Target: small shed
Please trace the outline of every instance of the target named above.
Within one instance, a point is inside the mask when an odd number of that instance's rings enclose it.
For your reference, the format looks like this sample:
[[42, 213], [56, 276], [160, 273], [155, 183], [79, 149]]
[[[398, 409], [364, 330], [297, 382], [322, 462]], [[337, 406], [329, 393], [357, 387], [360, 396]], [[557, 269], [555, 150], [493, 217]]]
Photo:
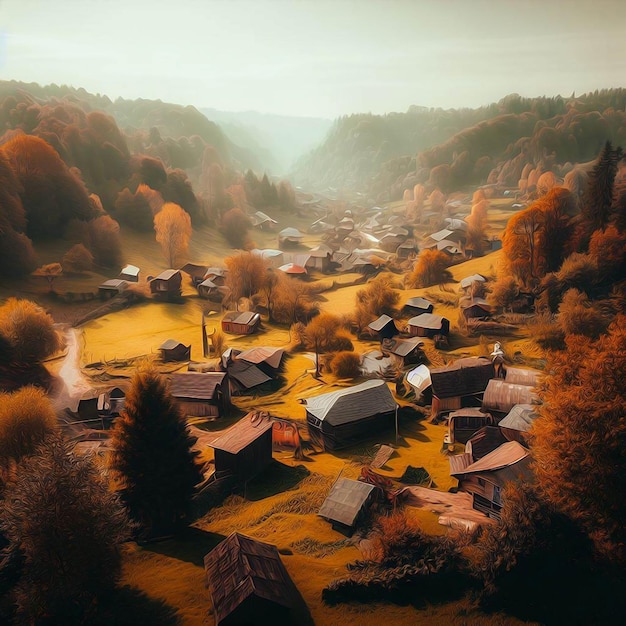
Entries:
[[322, 272], [329, 272], [332, 268], [332, 260], [333, 250], [329, 247], [321, 243], [318, 247], [314, 248], [309, 251], [309, 259], [306, 265], [307, 269], [315, 269]]
[[102, 418], [111, 418], [119, 416], [125, 406], [125, 391], [118, 387], [112, 389], [98, 395], [97, 409], [98, 415]]
[[384, 314], [369, 324], [368, 327], [372, 332], [377, 334], [380, 340], [387, 338], [391, 338], [398, 334], [398, 330], [394, 321], [389, 315]]
[[462, 315], [466, 320], [473, 319], [482, 319], [491, 317], [492, 313], [492, 306], [483, 298], [475, 297], [473, 298], [463, 298], [459, 305]]
[[208, 417], [219, 417], [225, 414], [230, 406], [230, 393], [227, 374], [223, 372], [178, 372], [170, 375], [170, 392], [185, 416]]
[[186, 263], [180, 270], [190, 276], [193, 285], [196, 286], [203, 281], [208, 269], [208, 266], [191, 263]]
[[277, 347], [255, 347], [242, 351], [236, 355], [235, 359], [247, 362], [259, 366], [259, 368], [267, 373], [272, 374], [279, 370], [281, 366], [284, 357], [285, 349]]
[[352, 535], [356, 527], [366, 516], [369, 508], [377, 497], [378, 488], [371, 484], [346, 478], [339, 478], [335, 483], [319, 511], [318, 515], [331, 522], [332, 528], [348, 536]]
[[304, 236], [297, 228], [289, 227], [280, 231], [278, 235], [278, 241], [279, 247], [286, 247], [295, 246], [301, 244]]
[[393, 427], [398, 405], [396, 403], [387, 384], [382, 380], [370, 380], [358, 385], [306, 399], [306, 416], [310, 438], [316, 444], [326, 450], [335, 450], [349, 446], [369, 437], [377, 431]]
[[529, 452], [517, 442], [507, 442], [474, 463], [472, 457], [468, 452], [450, 458], [451, 475], [455, 476], [459, 482], [459, 490], [472, 494], [473, 499], [473, 508], [494, 519], [500, 519], [503, 505], [502, 491], [509, 482], [521, 480], [527, 480], [531, 478]]
[[384, 338], [381, 344], [382, 351], [385, 356], [389, 355], [393, 362], [400, 366], [410, 365], [418, 363], [422, 361], [424, 357], [422, 349], [424, 343], [417, 337], [413, 337], [408, 339], [396, 338]]
[[185, 346], [184, 344], [173, 339], [168, 339], [162, 343], [159, 349], [163, 361], [188, 361], [190, 358], [191, 345]]
[[217, 267], [209, 267], [203, 277], [203, 280], [209, 279], [212, 282], [219, 287], [223, 287], [225, 284], [227, 275], [227, 271], [225, 268]]
[[486, 277], [480, 274], [474, 274], [463, 278], [460, 282], [460, 286], [461, 290], [466, 291], [470, 289], [475, 282], [483, 283], [486, 282]]
[[410, 319], [407, 324], [409, 334], [412, 336], [427, 337], [431, 338], [437, 335], [448, 335], [450, 324], [449, 320], [439, 315], [428, 313], [424, 313]]
[[181, 270], [169, 269], [161, 273], [150, 281], [151, 294], [161, 297], [176, 297], [181, 295], [182, 275], [180, 271]]
[[226, 369], [229, 375], [231, 394], [240, 394], [264, 384], [273, 381], [272, 377], [263, 372], [257, 365], [241, 360], [236, 359], [229, 362]]
[[527, 439], [527, 434], [531, 429], [534, 422], [539, 416], [535, 409], [537, 407], [530, 404], [516, 404], [500, 422], [499, 426], [503, 434], [506, 439], [524, 444]]
[[221, 323], [223, 331], [227, 333], [245, 335], [255, 333], [259, 328], [261, 319], [258, 313], [247, 311], [242, 312], [236, 311], [225, 313]]
[[414, 389], [416, 396], [420, 397], [422, 395], [431, 387], [432, 383], [430, 373], [430, 371], [426, 365], [420, 365], [406, 374], [406, 380], [413, 389]]
[[224, 433], [220, 437], [209, 444], [214, 450], [216, 476], [230, 475], [235, 477], [241, 482], [245, 482], [263, 471], [272, 462], [272, 431], [273, 423], [271, 419], [258, 418], [252, 414], [248, 414]]
[[140, 268], [130, 264], [125, 265], [119, 273], [119, 278], [128, 282], [139, 282]]
[[253, 226], [263, 230], [272, 230], [273, 228], [278, 222], [263, 212], [257, 211], [252, 215], [251, 219]]
[[245, 536], [236, 532], [223, 541], [204, 557], [206, 582], [211, 598], [216, 626], [224, 626], [238, 624], [277, 624], [290, 623], [290, 611], [298, 605], [297, 590], [281, 560], [276, 547]]
[[538, 398], [531, 387], [526, 385], [512, 384], [500, 379], [490, 380], [484, 393], [482, 405], [484, 409], [501, 414], [501, 415], [509, 413], [516, 404], [531, 404]]
[[451, 412], [448, 417], [448, 435], [452, 443], [467, 443], [470, 438], [478, 431], [482, 428], [493, 423], [493, 419], [491, 415], [482, 411], [480, 408], [468, 407]]
[[197, 285], [198, 294], [202, 297], [210, 300], [217, 301], [221, 301], [223, 296], [222, 292], [220, 291], [220, 287], [211, 280], [212, 279], [205, 279]]
[[414, 297], [409, 299], [408, 299], [406, 303], [403, 308], [405, 312], [410, 314], [416, 316], [427, 313], [432, 313], [434, 306], [431, 302], [424, 298], [420, 297]]
[[106, 281], [99, 285], [98, 290], [98, 294], [101, 299], [109, 299], [120, 294], [127, 289], [129, 285], [126, 280], [118, 279], [111, 279]]
[[491, 453], [500, 446], [508, 441], [501, 429], [497, 426], [487, 425], [476, 432], [467, 442], [465, 448], [465, 452], [470, 453], [474, 461], [476, 461]]

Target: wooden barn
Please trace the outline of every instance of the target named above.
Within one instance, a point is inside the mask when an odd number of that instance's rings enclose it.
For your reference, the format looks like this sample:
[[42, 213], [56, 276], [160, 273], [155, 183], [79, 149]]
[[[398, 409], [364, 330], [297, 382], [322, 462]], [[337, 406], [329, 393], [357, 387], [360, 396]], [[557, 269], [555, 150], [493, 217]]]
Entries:
[[422, 350], [423, 342], [417, 337], [413, 337], [408, 339], [396, 338], [391, 338], [383, 339], [381, 346], [383, 355], [389, 356], [394, 364], [403, 367], [407, 365], [414, 365], [424, 361], [424, 354]]
[[221, 417], [230, 409], [230, 394], [228, 378], [226, 372], [178, 372], [170, 375], [170, 390], [184, 416], [207, 417]]
[[505, 371], [505, 382], [513, 384], [518, 384], [532, 387], [536, 387], [540, 380], [542, 373], [537, 370], [526, 369], [506, 366]]
[[384, 339], [393, 337], [399, 333], [394, 320], [389, 316], [384, 314], [369, 324], [368, 328], [372, 333], [376, 334], [381, 341]]
[[457, 360], [453, 363], [443, 367], [430, 369], [432, 387], [432, 415], [437, 416], [442, 412], [458, 410], [464, 406], [480, 406], [480, 398], [488, 384], [495, 374], [494, 366], [490, 359], [482, 357], [469, 357]]
[[179, 270], [169, 269], [161, 273], [150, 281], [150, 290], [153, 295], [163, 298], [177, 297], [181, 296], [182, 275]]
[[256, 211], [251, 217], [251, 221], [253, 226], [262, 230], [272, 230], [278, 222], [266, 214], [260, 211]]
[[213, 607], [213, 615], [216, 626], [251, 624], [293, 624], [294, 620], [291, 611], [299, 604], [299, 595], [282, 562], [275, 546], [255, 540], [236, 532], [223, 541], [204, 557], [206, 581]]
[[125, 391], [118, 387], [113, 388], [98, 395], [97, 409], [98, 415], [102, 418], [111, 418], [119, 416], [125, 406]]
[[335, 450], [350, 446], [369, 437], [374, 433], [384, 429], [393, 427], [398, 407], [389, 388], [383, 380], [370, 380], [355, 386], [313, 397], [306, 400], [306, 414], [309, 433], [312, 442], [326, 450]]
[[510, 412], [513, 407], [517, 404], [531, 404], [538, 398], [534, 392], [534, 388], [526, 385], [513, 384], [500, 379], [494, 379], [489, 381], [484, 393], [482, 407], [486, 410], [500, 414], [500, 417]]
[[119, 273], [119, 278], [128, 282], [139, 282], [140, 268], [130, 264], [125, 265]]
[[212, 282], [219, 287], [225, 286], [227, 274], [227, 270], [225, 268], [217, 267], [209, 267], [203, 277], [203, 280], [209, 279]]
[[261, 320], [260, 314], [248, 311], [233, 311], [225, 314], [221, 323], [223, 331], [232, 334], [246, 335], [255, 333], [259, 328]]
[[491, 453], [500, 446], [508, 441], [499, 426], [488, 425], [477, 431], [467, 442], [465, 448], [465, 452], [471, 454], [474, 461], [476, 461]]
[[263, 471], [272, 462], [272, 430], [273, 424], [270, 419], [258, 418], [253, 414], [248, 414], [224, 433], [217, 439], [209, 444], [214, 450], [215, 468], [217, 478], [227, 475], [236, 477], [238, 481], [245, 482]]
[[315, 248], [314, 248], [309, 251], [309, 259], [305, 266], [308, 269], [315, 269], [324, 273], [329, 272], [332, 268], [332, 260], [333, 250], [329, 247], [323, 244], [321, 244]]
[[527, 450], [517, 442], [507, 442], [479, 460], [474, 462], [471, 454], [467, 453], [449, 457], [451, 475], [457, 478], [459, 482], [459, 490], [469, 493], [473, 496], [473, 508], [494, 519], [500, 520], [503, 505], [502, 492], [508, 482], [522, 480], [527, 480], [531, 479], [530, 464], [530, 458]]
[[173, 339], [168, 339], [163, 342], [159, 348], [161, 353], [161, 357], [164, 362], [173, 361], [188, 361], [190, 358], [191, 345], [185, 346], [184, 344]]
[[420, 297], [414, 297], [409, 299], [408, 299], [406, 303], [403, 308], [404, 312], [411, 315], [416, 316], [427, 313], [432, 313], [434, 306], [431, 302], [424, 298]]
[[450, 443], [467, 443], [470, 438], [478, 431], [482, 428], [493, 423], [493, 417], [488, 413], [484, 413], [480, 408], [472, 407], [467, 407], [451, 412], [448, 417], [448, 434]]
[[398, 259], [408, 259], [413, 255], [417, 254], [418, 249], [417, 245], [416, 240], [411, 238], [406, 240], [398, 245], [396, 252]]
[[332, 528], [348, 536], [352, 535], [357, 525], [365, 519], [371, 506], [376, 500], [379, 494], [379, 489], [373, 485], [360, 481], [343, 478], [339, 478], [332, 487], [330, 492], [319, 511], [318, 515], [331, 522]]
[[196, 286], [203, 281], [209, 266], [191, 263], [187, 263], [179, 270], [189, 275], [191, 279], [193, 285]]
[[516, 404], [503, 419], [499, 422], [499, 426], [506, 440], [517, 441], [523, 444], [527, 443], [528, 434], [534, 422], [539, 416], [536, 410], [536, 406], [529, 404]]
[[460, 289], [465, 292], [468, 293], [475, 283], [486, 283], [486, 277], [480, 274], [475, 274], [463, 278], [460, 282]]
[[466, 320], [473, 319], [485, 319], [491, 317], [492, 313], [492, 306], [483, 298], [476, 297], [474, 298], [463, 298], [459, 304], [459, 307], [463, 316]]
[[280, 231], [278, 235], [278, 240], [279, 248], [284, 248], [293, 247], [298, 245], [302, 243], [304, 236], [297, 228], [289, 227]]
[[126, 280], [118, 279], [109, 279], [98, 286], [98, 296], [104, 300], [112, 298], [120, 294], [126, 290], [129, 285]]
[[208, 278], [197, 284], [197, 289], [199, 296], [213, 301], [218, 302], [223, 299], [223, 294], [219, 286], [212, 281], [212, 280]]
[[411, 336], [426, 337], [432, 338], [436, 335], [448, 335], [450, 324], [449, 320], [441, 316], [430, 313], [426, 313], [413, 317], [408, 322], [408, 332]]

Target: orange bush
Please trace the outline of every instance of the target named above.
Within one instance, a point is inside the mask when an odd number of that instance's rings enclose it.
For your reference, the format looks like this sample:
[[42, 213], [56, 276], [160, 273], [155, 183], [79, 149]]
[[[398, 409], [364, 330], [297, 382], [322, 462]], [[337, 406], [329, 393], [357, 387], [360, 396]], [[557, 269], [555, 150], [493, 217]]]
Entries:
[[449, 263], [449, 258], [444, 252], [436, 250], [423, 250], [419, 255], [416, 263], [413, 269], [407, 278], [407, 283], [410, 287], [417, 288], [426, 287], [438, 284], [443, 284], [452, 280], [452, 276], [448, 269]]

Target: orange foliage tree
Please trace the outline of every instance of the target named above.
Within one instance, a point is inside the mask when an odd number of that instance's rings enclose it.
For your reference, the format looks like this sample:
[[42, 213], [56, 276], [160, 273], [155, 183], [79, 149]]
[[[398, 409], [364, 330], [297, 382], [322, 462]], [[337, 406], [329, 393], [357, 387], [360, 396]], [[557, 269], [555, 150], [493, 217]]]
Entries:
[[341, 329], [341, 321], [339, 317], [330, 313], [325, 312], [318, 315], [309, 322], [304, 332], [305, 342], [308, 348], [314, 350], [316, 357], [316, 376], [320, 375], [320, 362], [319, 355], [325, 352], [352, 350], [352, 343], [347, 333]]
[[178, 261], [187, 253], [192, 233], [191, 218], [181, 207], [173, 203], [165, 203], [160, 212], [155, 215], [154, 220], [154, 226], [156, 233], [156, 240], [161, 245], [162, 251], [168, 263], [169, 267], [173, 268]]
[[249, 218], [240, 208], [233, 208], [222, 215], [220, 230], [231, 246], [237, 248], [244, 248], [249, 240], [248, 231], [252, 223]]
[[79, 274], [91, 270], [94, 260], [93, 256], [83, 244], [76, 244], [66, 252], [62, 258], [61, 263], [63, 270], [68, 273], [74, 273]]
[[423, 250], [419, 255], [416, 263], [413, 269], [407, 276], [407, 285], [413, 288], [427, 287], [438, 284], [442, 284], [452, 280], [452, 275], [448, 269], [449, 263], [449, 258], [444, 252], [437, 250]]
[[226, 258], [224, 262], [227, 270], [225, 286], [229, 288], [231, 300], [236, 301], [243, 297], [248, 298], [262, 290], [265, 281], [267, 270], [267, 265], [262, 257], [255, 255], [250, 252], [244, 252]]

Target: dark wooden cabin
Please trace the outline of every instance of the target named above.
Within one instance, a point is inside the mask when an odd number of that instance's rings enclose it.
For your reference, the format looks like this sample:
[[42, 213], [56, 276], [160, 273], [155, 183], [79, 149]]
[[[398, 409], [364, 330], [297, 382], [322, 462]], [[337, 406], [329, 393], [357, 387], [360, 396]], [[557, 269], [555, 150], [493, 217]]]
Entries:
[[219, 417], [225, 414], [230, 408], [230, 394], [228, 378], [226, 372], [178, 372], [170, 375], [170, 390], [184, 416], [209, 417], [207, 416]]
[[467, 407], [451, 412], [448, 417], [448, 435], [451, 443], [467, 443], [470, 438], [478, 431], [482, 428], [493, 423], [493, 418], [489, 413], [485, 413], [479, 408], [471, 407]]
[[153, 295], [163, 299], [179, 297], [181, 296], [182, 275], [179, 270], [169, 269], [161, 273], [150, 281], [150, 290]]
[[438, 315], [430, 313], [426, 313], [413, 317], [408, 322], [408, 333], [412, 336], [427, 337], [432, 338], [436, 335], [448, 335], [450, 324], [448, 319]]
[[465, 448], [465, 452], [470, 453], [474, 461], [476, 461], [491, 453], [500, 446], [508, 441], [499, 426], [494, 426], [488, 425], [477, 431], [467, 442]]
[[383, 314], [368, 325], [368, 329], [374, 334], [378, 336], [379, 340], [395, 337], [399, 332], [394, 321], [390, 316]]
[[477, 298], [463, 298], [459, 305], [460, 307], [461, 313], [466, 320], [473, 319], [485, 319], [491, 317], [492, 313], [492, 308], [485, 299], [476, 297]]
[[292, 613], [299, 603], [299, 596], [275, 546], [255, 540], [235, 532], [209, 552], [204, 559], [206, 582], [211, 598], [214, 618], [216, 626], [249, 624], [292, 624], [296, 622]]
[[97, 409], [98, 415], [102, 418], [111, 418], [119, 416], [125, 406], [125, 391], [118, 387], [114, 387], [114, 388], [99, 395], [98, 400]]
[[411, 315], [416, 316], [427, 313], [432, 313], [434, 306], [431, 302], [424, 298], [420, 297], [414, 297], [409, 299], [408, 299], [406, 303], [403, 308], [404, 312]]
[[222, 327], [223, 331], [232, 334], [238, 334], [243, 335], [252, 334], [258, 330], [261, 321], [260, 314], [247, 311], [241, 312], [233, 311], [225, 314], [222, 320]]
[[190, 358], [191, 345], [185, 346], [184, 344], [173, 339], [169, 339], [164, 341], [159, 348], [162, 360], [166, 362], [171, 361], [188, 361]]
[[99, 285], [98, 292], [99, 297], [104, 300], [112, 298], [120, 294], [126, 290], [129, 285], [127, 281], [120, 279], [110, 279]]
[[382, 339], [381, 348], [383, 355], [390, 357], [393, 363], [403, 367], [408, 365], [412, 365], [420, 363], [424, 360], [424, 354], [422, 350], [423, 342], [417, 337], [413, 337], [408, 339], [394, 338]]
[[272, 431], [273, 423], [270, 419], [258, 418], [253, 414], [248, 414], [213, 442], [209, 444], [214, 450], [216, 476], [228, 475], [235, 476], [240, 482], [244, 482], [252, 478], [264, 470], [272, 462]]
[[512, 441], [517, 441], [527, 446], [528, 434], [531, 429], [534, 422], [539, 416], [536, 410], [537, 406], [529, 404], [516, 404], [500, 422], [499, 426], [505, 438]]
[[333, 485], [329, 494], [319, 511], [318, 515], [331, 522], [332, 528], [348, 536], [352, 535], [357, 525], [365, 519], [371, 506], [379, 496], [379, 489], [373, 485], [360, 481], [340, 477]]
[[306, 411], [308, 430], [312, 442], [326, 450], [337, 450], [357, 443], [384, 429], [393, 427], [397, 409], [397, 405], [386, 383], [381, 380], [370, 380], [358, 385], [306, 399]]

